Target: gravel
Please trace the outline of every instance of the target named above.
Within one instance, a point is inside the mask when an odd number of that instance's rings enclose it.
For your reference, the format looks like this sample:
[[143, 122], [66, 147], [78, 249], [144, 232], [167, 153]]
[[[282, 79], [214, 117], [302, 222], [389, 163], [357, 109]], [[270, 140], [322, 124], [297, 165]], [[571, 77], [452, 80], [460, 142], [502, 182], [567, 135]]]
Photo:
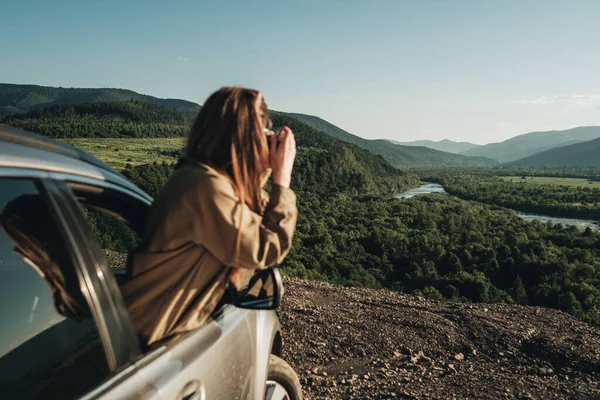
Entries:
[[342, 287], [320, 282], [286, 279], [283, 304], [278, 312], [284, 333], [284, 357], [298, 373], [306, 399], [600, 399], [600, 331], [561, 311], [535, 307], [500, 304], [469, 304], [432, 301], [387, 291]]

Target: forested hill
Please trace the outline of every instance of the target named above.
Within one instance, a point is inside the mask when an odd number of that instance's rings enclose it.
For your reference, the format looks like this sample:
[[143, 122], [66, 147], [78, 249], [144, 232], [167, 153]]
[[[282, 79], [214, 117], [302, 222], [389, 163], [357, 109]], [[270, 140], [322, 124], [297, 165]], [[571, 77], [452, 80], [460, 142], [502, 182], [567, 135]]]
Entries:
[[289, 115], [317, 129], [341, 140], [352, 143], [369, 150], [376, 154], [381, 155], [394, 166], [422, 165], [453, 166], [489, 166], [498, 163], [490, 158], [480, 157], [468, 157], [461, 155], [436, 150], [426, 147], [417, 147], [395, 144], [387, 140], [380, 139], [376, 140], [368, 140], [352, 134], [318, 117], [309, 115], [293, 113], [286, 113]]
[[126, 101], [124, 102], [100, 102], [73, 104], [63, 104], [41, 109], [35, 109], [23, 114], [12, 115], [4, 117], [1, 121], [6, 124], [18, 127], [23, 129], [57, 138], [132, 137], [185, 137], [195, 113], [189, 111], [181, 110], [138, 101]]
[[600, 166], [600, 138], [593, 140], [559, 147], [544, 151], [516, 161], [510, 164], [513, 165], [544, 166]]
[[462, 153], [462, 154], [472, 156], [480, 156], [493, 158], [501, 162], [512, 162], [532, 155], [537, 153], [561, 146], [592, 140], [600, 137], [600, 126], [590, 126], [586, 127], [581, 127], [560, 131], [533, 132], [517, 136], [502, 142], [488, 144]]
[[[16, 122], [12, 120], [4, 123], [13, 124], [28, 129], [35, 130], [43, 125], [47, 132], [52, 124], [53, 135], [57, 137], [68, 137], [63, 129], [58, 128], [56, 121], [33, 121], [39, 119], [39, 115], [29, 113], [33, 110], [63, 104], [70, 104], [104, 102], [132, 102], [145, 103], [197, 113], [201, 106], [189, 101], [174, 99], [163, 99], [137, 93], [129, 90], [104, 88], [96, 89], [63, 88], [28, 85], [0, 84], [0, 117], [27, 113], [27, 117]], [[423, 165], [439, 166], [443, 165], [462, 166], [484, 166], [496, 164], [494, 160], [481, 157], [467, 157], [426, 148], [392, 145], [387, 140], [367, 140], [351, 134], [328, 122], [317, 117], [293, 113], [279, 113], [273, 110], [273, 114], [287, 115], [301, 121], [317, 130], [339, 139], [356, 145], [382, 156], [394, 166]], [[79, 135], [102, 137], [153, 137], [181, 135], [181, 130], [174, 134], [165, 125], [151, 127], [138, 125], [134, 127], [123, 125], [132, 122], [125, 118], [114, 123], [107, 133], [97, 130], [98, 125], [96, 120], [99, 116], [92, 111], [79, 108], [78, 111], [88, 111], [88, 120], [79, 122], [80, 128], [76, 129]], [[104, 113], [101, 117], [105, 120], [109, 117]]]
[[[195, 115], [191, 112], [164, 107], [144, 102], [128, 101], [126, 102], [101, 102], [58, 105], [43, 109], [33, 110], [25, 114], [4, 117], [3, 123], [57, 138], [71, 139], [76, 138], [139, 138], [162, 137], [184, 137], [187, 133], [192, 120]], [[289, 125], [296, 134], [299, 155], [298, 162], [300, 173], [296, 174], [296, 187], [301, 190], [309, 186], [320, 193], [346, 192], [356, 194], [393, 193], [417, 184], [418, 180], [416, 176], [408, 175], [393, 167], [381, 157], [355, 145], [337, 140], [287, 115], [274, 113], [273, 120], [275, 126]], [[148, 184], [137, 182], [147, 188]]]
[[199, 105], [185, 100], [175, 99], [164, 99], [138, 93], [130, 90], [111, 88], [67, 88], [32, 85], [0, 83], [0, 117], [8, 115], [26, 112], [36, 108], [41, 108], [59, 104], [104, 101], [112, 102], [133, 100], [194, 112], [199, 111]]

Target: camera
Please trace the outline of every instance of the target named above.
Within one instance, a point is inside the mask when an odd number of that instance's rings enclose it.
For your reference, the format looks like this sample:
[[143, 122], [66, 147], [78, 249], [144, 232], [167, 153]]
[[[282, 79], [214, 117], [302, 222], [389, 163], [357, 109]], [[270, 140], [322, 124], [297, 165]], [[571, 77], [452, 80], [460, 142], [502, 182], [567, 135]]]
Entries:
[[277, 138], [277, 142], [279, 142], [281, 140], [281, 136], [282, 130], [273, 131], [273, 130], [266, 128], [263, 131], [267, 137], [274, 136], [278, 137]]

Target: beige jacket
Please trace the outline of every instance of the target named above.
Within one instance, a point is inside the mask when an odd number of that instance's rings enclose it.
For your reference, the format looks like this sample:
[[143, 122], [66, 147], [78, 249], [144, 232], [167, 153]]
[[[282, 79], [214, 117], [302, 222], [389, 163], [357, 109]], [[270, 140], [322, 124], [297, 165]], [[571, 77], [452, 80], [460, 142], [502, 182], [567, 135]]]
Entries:
[[[235, 266], [252, 269], [268, 267], [282, 262], [291, 247], [297, 219], [296, 198], [291, 189], [273, 185], [269, 200], [262, 215], [253, 212], [245, 204], [241, 205], [229, 180], [219, 172], [203, 164], [196, 165], [186, 164], [176, 170], [156, 198], [147, 218], [144, 241], [141, 250], [130, 254], [131, 279], [121, 287], [126, 304], [141, 339], [148, 345], [168, 337], [192, 330], [201, 325], [212, 312], [224, 293], [231, 268]], [[242, 233], [238, 264], [234, 265], [236, 236], [240, 222], [240, 210], [243, 206]]]

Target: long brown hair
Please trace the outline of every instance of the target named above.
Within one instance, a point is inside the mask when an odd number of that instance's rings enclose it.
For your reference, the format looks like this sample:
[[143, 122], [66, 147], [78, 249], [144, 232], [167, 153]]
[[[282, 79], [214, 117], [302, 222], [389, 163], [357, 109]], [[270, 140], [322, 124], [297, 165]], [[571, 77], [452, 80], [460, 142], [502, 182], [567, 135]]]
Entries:
[[[262, 188], [265, 175], [269, 170], [269, 148], [264, 129], [272, 127], [266, 104], [261, 93], [255, 90], [238, 87], [222, 87], [208, 98], [199, 113], [191, 129], [184, 155], [184, 159], [209, 165], [222, 173], [230, 179], [241, 204], [245, 203], [252, 211], [261, 212]], [[240, 225], [235, 243], [236, 263], [239, 255], [241, 236], [241, 224], [243, 217], [243, 208], [240, 208]], [[236, 268], [231, 275], [236, 276]]]
[[220, 171], [231, 179], [238, 198], [256, 212], [260, 212], [261, 196], [261, 182], [269, 167], [269, 151], [267, 139], [262, 130], [272, 127], [266, 104], [260, 91], [238, 87], [222, 87], [208, 98], [192, 126], [184, 154], [186, 159], [206, 164]]

